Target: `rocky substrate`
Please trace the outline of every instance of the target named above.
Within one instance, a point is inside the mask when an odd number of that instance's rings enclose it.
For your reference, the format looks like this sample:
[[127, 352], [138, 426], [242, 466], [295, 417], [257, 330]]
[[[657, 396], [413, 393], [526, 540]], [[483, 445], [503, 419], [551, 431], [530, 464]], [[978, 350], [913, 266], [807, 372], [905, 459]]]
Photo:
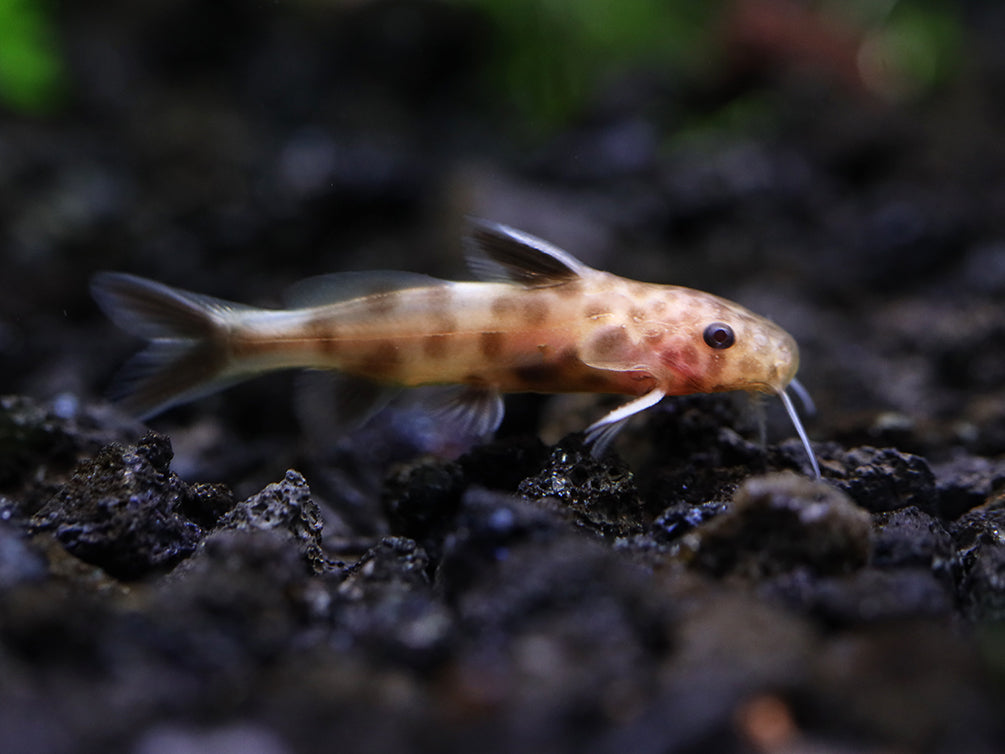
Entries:
[[[326, 741], [351, 741], [353, 751], [820, 751], [997, 751], [1002, 731], [1000, 684], [1005, 610], [1005, 463], [994, 467], [992, 489], [962, 461], [935, 474], [923, 458], [889, 448], [827, 449], [822, 482], [791, 470], [800, 449], [793, 444], [763, 450], [721, 430], [719, 445], [682, 448], [651, 491], [640, 490], [634, 473], [616, 456], [593, 460], [573, 434], [554, 447], [510, 440], [479, 447], [453, 461], [432, 460], [401, 466], [384, 483], [380, 535], [356, 531], [317, 502], [297, 470], [242, 501], [225, 485], [184, 481], [171, 470], [171, 442], [108, 411], [59, 416], [52, 407], [9, 396], [1, 402], [0, 445], [23, 449], [5, 463], [0, 512], [0, 722], [7, 751], [299, 751]], [[755, 474], [710, 464], [709, 456], [757, 458]]]

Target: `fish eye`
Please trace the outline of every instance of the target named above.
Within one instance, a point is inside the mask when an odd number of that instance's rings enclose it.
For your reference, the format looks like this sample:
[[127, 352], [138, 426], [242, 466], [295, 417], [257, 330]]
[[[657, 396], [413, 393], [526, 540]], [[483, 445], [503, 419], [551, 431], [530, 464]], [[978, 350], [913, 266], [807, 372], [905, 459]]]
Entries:
[[711, 348], [720, 350], [729, 348], [735, 343], [735, 335], [733, 329], [727, 324], [720, 322], [713, 322], [706, 327], [703, 334], [704, 341]]

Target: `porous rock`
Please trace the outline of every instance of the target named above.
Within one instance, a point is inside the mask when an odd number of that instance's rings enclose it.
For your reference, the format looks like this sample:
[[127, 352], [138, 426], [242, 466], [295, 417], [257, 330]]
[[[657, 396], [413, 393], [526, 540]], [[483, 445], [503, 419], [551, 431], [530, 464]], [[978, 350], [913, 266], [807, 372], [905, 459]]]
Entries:
[[894, 511], [878, 513], [873, 515], [874, 529], [871, 565], [878, 567], [917, 566], [942, 570], [951, 558], [953, 548], [952, 537], [939, 519], [913, 506], [909, 506]]
[[927, 463], [922, 457], [890, 448], [877, 448], [862, 446], [851, 450], [829, 461], [827, 477], [861, 507], [873, 512], [889, 511], [912, 505], [926, 512], [938, 515], [939, 503], [935, 477]]
[[103, 448], [95, 458], [79, 464], [71, 479], [32, 519], [32, 528], [36, 533], [51, 532], [67, 551], [81, 560], [100, 567], [112, 576], [124, 580], [141, 578], [151, 573], [170, 568], [193, 553], [203, 533], [201, 527], [183, 514], [184, 507], [196, 498], [213, 500], [223, 507], [229, 504], [229, 492], [221, 487], [195, 489], [178, 478], [169, 468], [172, 455], [170, 443], [166, 437], [151, 432], [132, 447], [113, 443]]
[[539, 473], [524, 480], [518, 487], [519, 494], [542, 503], [551, 500], [558, 501], [557, 510], [587, 529], [603, 535], [624, 536], [641, 532], [645, 515], [641, 498], [636, 487], [633, 473], [622, 460], [609, 456], [599, 459], [593, 457], [587, 448], [575, 443], [562, 443], [555, 448], [544, 467]]
[[454, 621], [450, 611], [434, 596], [428, 572], [430, 563], [426, 553], [412, 540], [402, 537], [385, 537], [368, 550], [356, 563], [346, 569], [343, 580], [334, 591], [331, 613], [335, 632], [341, 641], [350, 642], [365, 649], [379, 662], [400, 664], [421, 669], [432, 667], [450, 653], [451, 642], [456, 641]]
[[319, 506], [312, 500], [310, 489], [304, 477], [296, 470], [288, 470], [281, 482], [270, 484], [260, 492], [234, 506], [219, 522], [224, 529], [249, 530], [282, 530], [292, 536], [314, 571], [320, 573], [328, 569], [329, 564], [322, 547], [322, 536], [323, 522]]
[[995, 493], [1005, 488], [1005, 461], [997, 461], [979, 456], [961, 455], [933, 467], [936, 476], [940, 515], [944, 518], [952, 520], [985, 503]]
[[76, 465], [84, 459], [92, 456], [108, 443], [132, 441], [140, 434], [139, 424], [106, 406], [84, 405], [75, 400], [56, 401], [48, 405], [24, 396], [9, 395], [0, 397], [0, 514], [5, 518], [27, 518], [34, 514], [68, 479]]
[[952, 566], [963, 609], [974, 620], [1001, 621], [1005, 616], [1005, 498], [998, 498], [986, 505], [968, 512], [949, 527], [957, 548]]
[[732, 574], [750, 578], [761, 578], [803, 567], [820, 575], [850, 572], [864, 565], [870, 553], [870, 517], [843, 493], [830, 485], [788, 472], [750, 478], [737, 492], [730, 510], [700, 526], [684, 539], [682, 554], [693, 567], [718, 576]]

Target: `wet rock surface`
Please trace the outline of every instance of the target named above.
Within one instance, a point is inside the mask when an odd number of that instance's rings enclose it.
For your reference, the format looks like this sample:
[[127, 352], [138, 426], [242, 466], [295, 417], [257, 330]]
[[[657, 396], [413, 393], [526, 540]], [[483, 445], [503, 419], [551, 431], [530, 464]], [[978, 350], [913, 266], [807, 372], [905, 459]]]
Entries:
[[[912, 104], [880, 102], [799, 77], [726, 76], [688, 81], [655, 67], [606, 84], [579, 116], [529, 136], [489, 85], [492, 26], [480, 10], [443, 3], [287, 4], [249, 7], [113, 3], [57, 11], [74, 85], [61, 115], [0, 118], [0, 389], [0, 749], [6, 752], [191, 751], [515, 752], [1001, 752], [1005, 733], [1005, 173], [1001, 140], [1004, 16], [987, 3], [968, 3], [972, 61], [957, 77]], [[507, 222], [553, 240], [600, 269], [718, 292], [776, 320], [801, 344], [801, 377], [819, 406], [807, 423], [824, 477], [812, 480], [804, 450], [772, 398], [758, 408], [724, 394], [672, 398], [633, 422], [599, 460], [582, 448], [582, 429], [618, 403], [607, 398], [511, 396], [497, 439], [470, 447], [413, 410], [385, 413], [353, 435], [332, 437], [297, 425], [292, 379], [275, 374], [152, 419], [153, 432], [99, 397], [135, 343], [115, 331], [89, 300], [85, 279], [98, 268], [124, 269], [225, 298], [277, 306], [284, 286], [314, 273], [384, 267], [466, 279], [458, 236], [466, 214]]]
[[[31, 521], [0, 528], [0, 645], [5, 668], [0, 693], [18, 697], [0, 713], [21, 750], [65, 744], [85, 750], [125, 741], [141, 749], [192, 739], [296, 750], [317, 744], [318, 730], [363, 741], [362, 750], [410, 750], [419, 739], [436, 748], [506, 751], [532, 745], [562, 751], [688, 751], [694, 747], [744, 751], [751, 734], [740, 722], [771, 710], [790, 719], [792, 740], [881, 742], [946, 752], [963, 740], [975, 751], [993, 751], [1001, 720], [989, 652], [1000, 638], [977, 640], [980, 628], [1002, 619], [1001, 505], [994, 500], [950, 522], [910, 505], [872, 515], [833, 484], [787, 472], [747, 478], [736, 490], [724, 479], [726, 502], [698, 507], [686, 518], [679, 503], [654, 518], [647, 515], [622, 463], [591, 461], [592, 484], [563, 502], [569, 458], [582, 458], [565, 447], [537, 457], [540, 469], [510, 490], [489, 490], [473, 475], [470, 458], [413, 467], [384, 491], [398, 528], [418, 535], [350, 538], [324, 532], [325, 514], [302, 475], [294, 471], [240, 503], [215, 484], [199, 524], [187, 517], [195, 488], [171, 473], [169, 440], [150, 433], [130, 445], [111, 443], [81, 464]], [[608, 510], [612, 486], [632, 499], [615, 533], [587, 512]], [[95, 721], [93, 706], [125, 694], [129, 715]], [[404, 517], [402, 507], [446, 495], [447, 504]], [[32, 727], [34, 705], [49, 703], [44, 726]], [[504, 444], [473, 456], [495, 458], [515, 452]], [[887, 703], [887, 693], [906, 699], [907, 709]], [[869, 683], [869, 704], [855, 690]]]
[[820, 576], [857, 570], [867, 562], [870, 551], [871, 522], [868, 515], [838, 490], [825, 483], [815, 482], [791, 473], [749, 479], [737, 492], [729, 509], [694, 531], [685, 547], [691, 550], [687, 560], [694, 567], [718, 577], [734, 574], [744, 578], [761, 579], [799, 568]]
[[[180, 513], [180, 508], [194, 503], [210, 510], [220, 502], [192, 489], [169, 470], [171, 451], [168, 439], [149, 434], [132, 448], [114, 444], [104, 447], [93, 459], [82, 462], [70, 479], [31, 520], [31, 531], [35, 534], [49, 532], [74, 557], [91, 564], [122, 580], [138, 579], [159, 570], [166, 570], [193, 553], [202, 534], [200, 527]], [[217, 494], [229, 499], [229, 490], [216, 490]]]

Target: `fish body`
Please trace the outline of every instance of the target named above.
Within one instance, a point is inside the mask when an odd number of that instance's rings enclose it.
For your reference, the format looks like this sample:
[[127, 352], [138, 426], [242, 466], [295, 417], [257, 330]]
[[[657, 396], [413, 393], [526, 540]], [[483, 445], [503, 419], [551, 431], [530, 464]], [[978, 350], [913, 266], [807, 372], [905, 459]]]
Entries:
[[654, 386], [651, 376], [626, 369], [613, 370], [594, 367], [580, 357], [581, 344], [602, 335], [605, 326], [582, 315], [584, 301], [577, 283], [546, 289], [515, 290], [512, 284], [483, 282], [443, 283], [366, 295], [342, 303], [237, 318], [228, 343], [230, 358], [256, 371], [289, 367], [332, 369], [377, 381], [412, 387], [436, 384], [462, 384], [493, 389], [502, 392], [601, 392], [639, 394]]
[[588, 428], [588, 438], [600, 453], [629, 417], [670, 395], [743, 390], [780, 394], [802, 438], [802, 427], [784, 392], [798, 369], [798, 348], [790, 335], [770, 321], [718, 296], [684, 287], [637, 282], [588, 267], [563, 250], [507, 226], [483, 223], [474, 227], [472, 265], [481, 282], [450, 282], [408, 273], [345, 273], [309, 280], [293, 289], [289, 310], [257, 309], [187, 292], [130, 275], [103, 272], [95, 277], [91, 288], [98, 303], [120, 326], [150, 340], [150, 346], [126, 368], [123, 390], [126, 406], [143, 417], [260, 373], [287, 368], [327, 369], [377, 384], [405, 388], [438, 385], [458, 385], [450, 401], [469, 426], [491, 432], [502, 418], [501, 392], [587, 392], [625, 394], [635, 399]]

